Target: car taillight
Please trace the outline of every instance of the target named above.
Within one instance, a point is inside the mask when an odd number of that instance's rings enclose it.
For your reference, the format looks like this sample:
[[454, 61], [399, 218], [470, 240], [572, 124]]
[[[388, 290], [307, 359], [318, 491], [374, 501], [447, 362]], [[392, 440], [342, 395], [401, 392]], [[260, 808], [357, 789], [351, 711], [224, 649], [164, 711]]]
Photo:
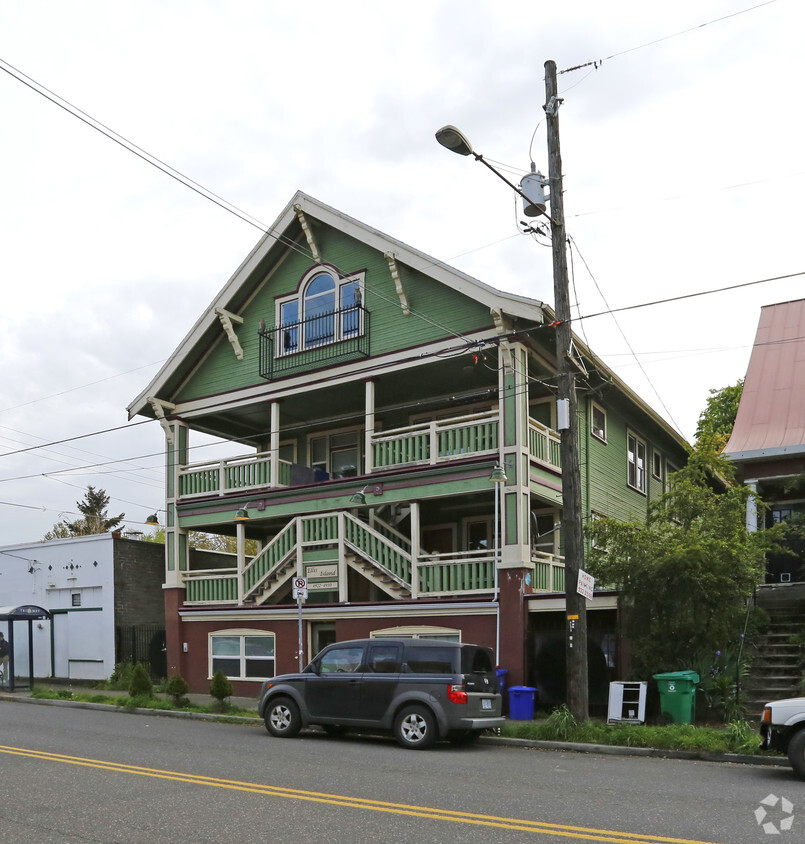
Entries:
[[765, 707], [762, 715], [762, 719], [761, 719], [763, 723], [771, 723], [771, 707]]
[[466, 704], [468, 700], [467, 694], [463, 685], [457, 685], [456, 684], [448, 686], [447, 696], [449, 701], [459, 704]]

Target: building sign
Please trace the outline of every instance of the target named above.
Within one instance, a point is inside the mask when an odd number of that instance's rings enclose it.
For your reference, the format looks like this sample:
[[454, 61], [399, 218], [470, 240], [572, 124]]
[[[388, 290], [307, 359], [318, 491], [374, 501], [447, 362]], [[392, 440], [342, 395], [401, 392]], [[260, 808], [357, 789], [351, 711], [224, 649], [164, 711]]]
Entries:
[[305, 575], [307, 579], [322, 578], [338, 578], [338, 567], [337, 563], [327, 564], [309, 564], [305, 566]]
[[316, 591], [337, 591], [339, 587], [338, 576], [338, 562], [330, 562], [305, 565], [305, 575], [308, 582], [308, 588], [311, 592]]

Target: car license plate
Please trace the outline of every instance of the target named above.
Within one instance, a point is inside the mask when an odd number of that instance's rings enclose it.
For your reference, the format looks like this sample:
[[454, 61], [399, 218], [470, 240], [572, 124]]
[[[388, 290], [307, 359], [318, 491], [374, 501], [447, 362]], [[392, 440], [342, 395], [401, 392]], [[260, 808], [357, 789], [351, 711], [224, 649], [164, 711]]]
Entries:
[[490, 699], [482, 699], [482, 709], [487, 710], [491, 710], [492, 708], [492, 700]]

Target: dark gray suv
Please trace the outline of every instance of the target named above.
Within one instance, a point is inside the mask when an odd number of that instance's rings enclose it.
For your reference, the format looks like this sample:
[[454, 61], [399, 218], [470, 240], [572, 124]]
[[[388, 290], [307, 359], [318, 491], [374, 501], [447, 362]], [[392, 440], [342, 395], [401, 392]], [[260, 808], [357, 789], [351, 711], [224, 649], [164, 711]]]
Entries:
[[400, 745], [407, 748], [424, 749], [439, 739], [447, 739], [455, 743], [471, 743], [487, 729], [500, 727], [504, 722], [501, 697], [491, 648], [440, 640], [379, 638], [339, 642], [327, 647], [314, 658], [302, 673], [282, 675], [265, 682], [260, 692], [259, 711], [270, 734], [279, 737], [294, 737], [304, 725], [320, 725], [329, 734], [338, 736], [350, 728], [391, 731]]

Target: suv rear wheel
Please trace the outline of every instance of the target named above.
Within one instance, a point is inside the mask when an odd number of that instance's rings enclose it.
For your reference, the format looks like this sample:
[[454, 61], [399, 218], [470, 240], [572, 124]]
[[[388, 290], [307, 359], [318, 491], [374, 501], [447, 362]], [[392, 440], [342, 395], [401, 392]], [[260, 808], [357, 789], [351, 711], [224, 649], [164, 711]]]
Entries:
[[424, 749], [431, 746], [437, 738], [435, 718], [428, 708], [418, 705], [412, 705], [404, 708], [398, 713], [394, 723], [394, 735], [398, 743], [403, 747], [411, 749]]
[[290, 698], [279, 697], [269, 703], [264, 716], [266, 728], [271, 735], [282, 738], [293, 737], [297, 735], [301, 728], [301, 718], [298, 707]]

